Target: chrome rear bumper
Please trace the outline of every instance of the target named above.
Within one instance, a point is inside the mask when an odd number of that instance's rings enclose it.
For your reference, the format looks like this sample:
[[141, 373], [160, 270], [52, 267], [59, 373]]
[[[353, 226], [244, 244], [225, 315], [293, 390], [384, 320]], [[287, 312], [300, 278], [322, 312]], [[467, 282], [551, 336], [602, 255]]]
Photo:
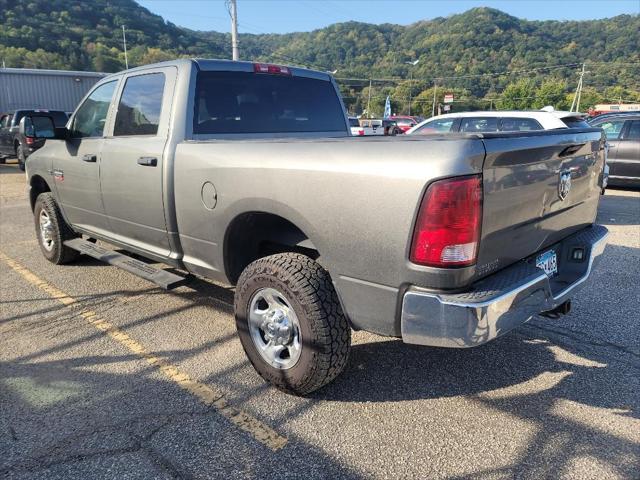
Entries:
[[[586, 281], [605, 248], [608, 230], [600, 225], [594, 225], [563, 240], [559, 248], [561, 255], [558, 278], [550, 280], [544, 272], [527, 262], [520, 262], [474, 284], [470, 291], [456, 294], [435, 293], [417, 288], [410, 288], [403, 297], [401, 320], [402, 339], [406, 343], [445, 347], [463, 348], [481, 345], [528, 321], [533, 315], [554, 309], [569, 299]], [[585, 253], [584, 261], [572, 262], [566, 257], [576, 248], [583, 248]]]

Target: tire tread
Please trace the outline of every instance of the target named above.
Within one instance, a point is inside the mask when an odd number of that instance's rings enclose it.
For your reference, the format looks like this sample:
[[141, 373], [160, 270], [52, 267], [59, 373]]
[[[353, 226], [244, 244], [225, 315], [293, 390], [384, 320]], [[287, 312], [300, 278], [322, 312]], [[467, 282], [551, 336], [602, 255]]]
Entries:
[[300, 395], [306, 395], [326, 385], [336, 378], [344, 369], [348, 361], [350, 348], [351, 330], [344, 314], [336, 292], [328, 272], [314, 260], [304, 255], [292, 252], [278, 254], [260, 258], [249, 265], [241, 274], [236, 292], [235, 303], [236, 314], [241, 307], [242, 286], [252, 277], [265, 275], [276, 277], [289, 287], [305, 310], [305, 315], [315, 336], [314, 345], [318, 347], [313, 364], [302, 380], [293, 386], [284, 376], [270, 375], [252, 362], [261, 376], [282, 390]]

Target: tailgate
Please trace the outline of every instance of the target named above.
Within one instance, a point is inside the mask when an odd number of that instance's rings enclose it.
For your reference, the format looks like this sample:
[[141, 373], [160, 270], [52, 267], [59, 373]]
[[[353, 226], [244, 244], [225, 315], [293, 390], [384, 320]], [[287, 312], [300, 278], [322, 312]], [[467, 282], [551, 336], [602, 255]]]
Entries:
[[485, 134], [483, 140], [487, 151], [483, 171], [483, 187], [484, 191], [482, 232], [475, 278], [482, 277], [551, 246], [563, 238], [593, 223], [596, 217], [605, 155], [603, 135], [601, 129], [565, 129], [552, 131], [505, 134]]

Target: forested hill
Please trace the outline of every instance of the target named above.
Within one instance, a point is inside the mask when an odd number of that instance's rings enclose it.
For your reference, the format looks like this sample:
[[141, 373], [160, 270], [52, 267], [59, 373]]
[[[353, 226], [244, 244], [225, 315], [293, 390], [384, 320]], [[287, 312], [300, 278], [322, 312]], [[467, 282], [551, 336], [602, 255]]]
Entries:
[[[640, 16], [623, 15], [608, 19], [588, 21], [524, 21], [491, 8], [475, 8], [464, 13], [403, 26], [388, 24], [376, 25], [354, 22], [336, 24], [315, 31], [287, 34], [240, 34], [240, 45], [242, 58], [297, 64], [329, 70], [338, 70], [338, 77], [375, 78], [408, 78], [408, 60], [421, 59], [411, 74], [414, 78], [457, 77], [589, 62], [591, 84], [603, 87], [618, 85], [633, 91], [640, 91], [640, 77], [637, 64], [640, 60]], [[126, 24], [130, 66], [182, 56], [228, 58], [230, 54], [230, 39], [227, 33], [192, 31], [167, 22], [131, 0], [0, 0], [0, 59], [8, 67], [22, 67], [110, 71], [124, 69], [121, 26]], [[518, 78], [488, 75], [484, 77], [458, 78], [455, 85], [480, 97], [492, 91], [499, 91]], [[553, 75], [574, 84], [575, 68], [545, 71], [539, 75]]]

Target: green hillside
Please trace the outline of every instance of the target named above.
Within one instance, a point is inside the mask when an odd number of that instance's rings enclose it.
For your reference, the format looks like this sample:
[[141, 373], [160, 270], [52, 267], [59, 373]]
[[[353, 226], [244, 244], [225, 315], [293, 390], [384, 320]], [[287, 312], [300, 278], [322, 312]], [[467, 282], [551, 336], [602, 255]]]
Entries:
[[[341, 23], [310, 32], [287, 34], [240, 34], [242, 58], [303, 65], [337, 72], [347, 104], [354, 110], [362, 110], [370, 99], [366, 79], [393, 79], [386, 82], [376, 81], [371, 96], [371, 110], [379, 109], [387, 94], [392, 96], [395, 110], [407, 110], [410, 93], [414, 112], [430, 113], [433, 79], [438, 76], [438, 97], [446, 90], [454, 92], [465, 108], [512, 107], [514, 102], [523, 107], [535, 106], [544, 101], [564, 107], [577, 79], [577, 64], [587, 62], [585, 102], [624, 100], [640, 100], [640, 16], [624, 15], [609, 19], [589, 21], [525, 21], [490, 8], [476, 8], [461, 14], [403, 26], [388, 24], [376, 25], [354, 22]], [[124, 69], [124, 54], [122, 50], [121, 25], [126, 24], [130, 67], [182, 56], [229, 58], [230, 39], [227, 33], [191, 31], [167, 22], [131, 0], [28, 0], [20, 1], [0, 0], [0, 59], [8, 67], [20, 67], [112, 71]], [[421, 59], [412, 72], [413, 80], [410, 84], [407, 61]], [[504, 76], [495, 73], [514, 72]]]

